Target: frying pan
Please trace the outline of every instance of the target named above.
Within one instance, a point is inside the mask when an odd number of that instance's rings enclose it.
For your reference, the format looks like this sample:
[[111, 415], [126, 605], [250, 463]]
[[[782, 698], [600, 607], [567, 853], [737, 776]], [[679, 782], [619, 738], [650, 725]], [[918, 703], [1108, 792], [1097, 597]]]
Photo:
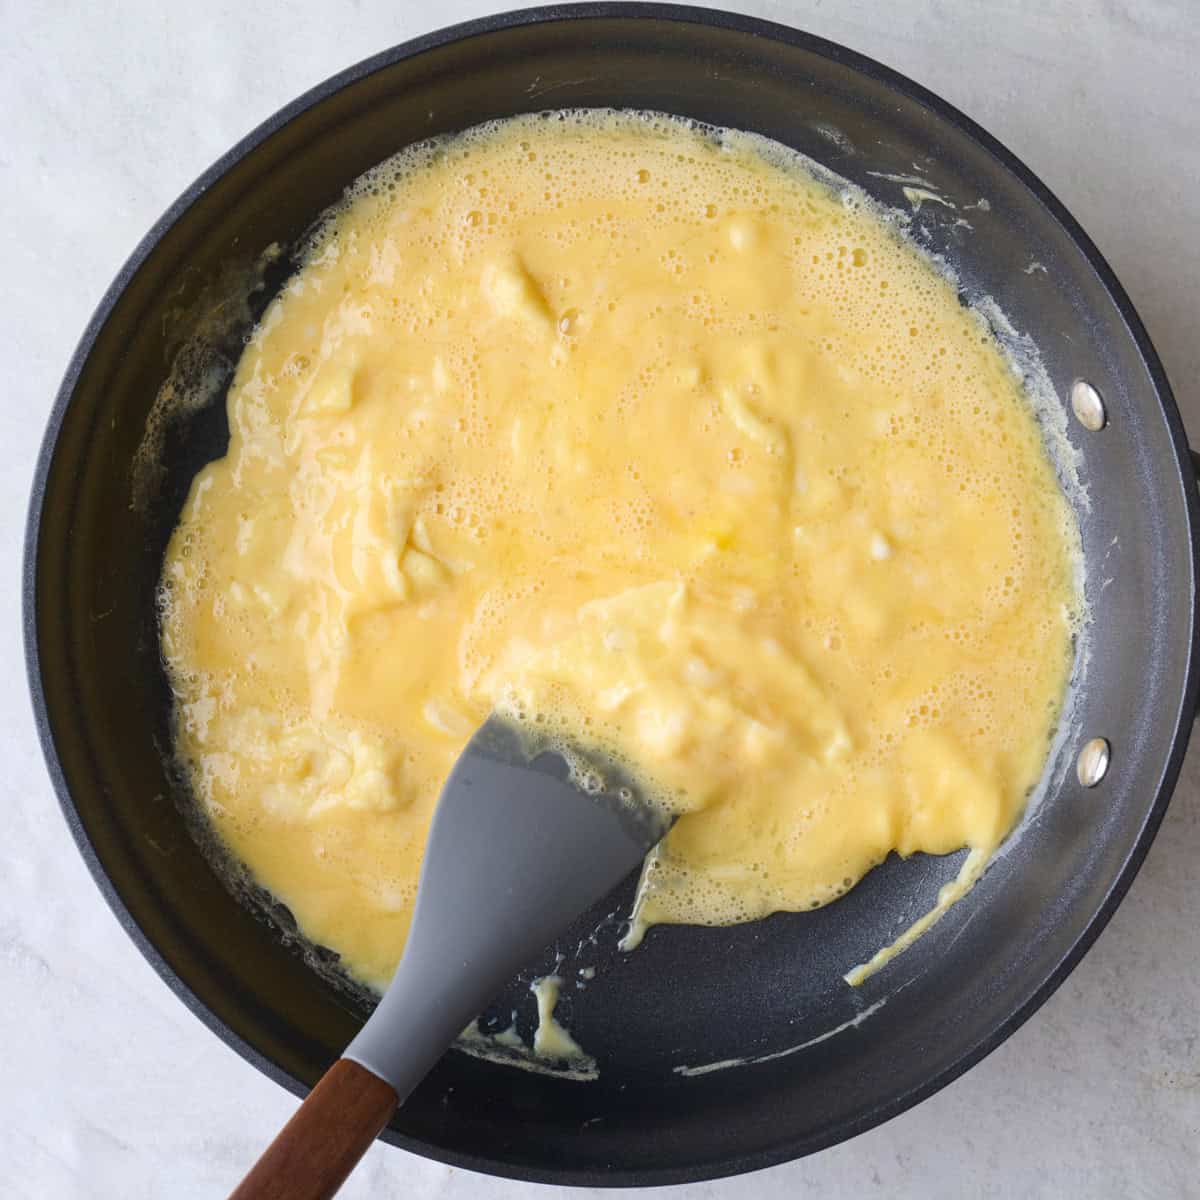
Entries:
[[[262, 1070], [298, 1095], [318, 1078], [361, 1023], [365, 1002], [330, 975], [330, 955], [300, 943], [286, 909], [236, 896], [189, 829], [186, 790], [170, 769], [169, 693], [157, 650], [154, 591], [163, 551], [195, 469], [225, 449], [223, 395], [246, 333], [292, 267], [286, 250], [359, 173], [411, 142], [515, 113], [581, 105], [660, 110], [768, 135], [819, 160], [892, 207], [904, 201], [894, 176], [917, 176], [945, 202], [920, 205], [911, 232], [958, 273], [965, 301], [987, 294], [1036, 348], [1062, 404], [1080, 378], [1099, 390], [1108, 420], [1099, 432], [1068, 421], [1089, 501], [1078, 503], [1091, 614], [1090, 650], [1075, 672], [1071, 717], [1031, 815], [973, 893], [891, 965], [854, 991], [840, 977], [927, 908], [957, 859], [889, 860], [834, 906], [731, 928], [659, 928], [630, 956], [614, 949], [624, 895], [588, 917], [557, 948], [569, 980], [578, 964], [599, 968], [584, 991], [567, 986], [564, 1007], [575, 1037], [601, 1059], [601, 1078], [589, 1084], [529, 1073], [450, 1051], [383, 1134], [390, 1143], [460, 1166], [519, 1178], [586, 1185], [639, 1185], [686, 1181], [755, 1169], [829, 1146], [891, 1117], [955, 1078], [1015, 1030], [1057, 988], [1114, 912], [1159, 826], [1183, 757], [1196, 703], [1196, 478], [1162, 365], [1126, 295], [1090, 240], [1048, 190], [1002, 146], [949, 105], [878, 63], [792, 29], [718, 12], [657, 5], [601, 4], [529, 10], [462, 25], [388, 51], [332, 78], [267, 121], [200, 178], [145, 237], [100, 304], [65, 375], [38, 465], [29, 520], [24, 579], [26, 649], [36, 716], [50, 772], [79, 847], [118, 918], [167, 983], [209, 1027]], [[162, 424], [146, 455], [147, 415], [172, 369], [207, 387], [212, 400]], [[1097, 787], [1080, 786], [1074, 759], [1091, 737], [1108, 739], [1112, 765]], [[527, 980], [555, 965], [552, 954], [515, 982], [496, 1010], [530, 1023]], [[693, 1068], [749, 1056], [763, 1061], [706, 1072]]]

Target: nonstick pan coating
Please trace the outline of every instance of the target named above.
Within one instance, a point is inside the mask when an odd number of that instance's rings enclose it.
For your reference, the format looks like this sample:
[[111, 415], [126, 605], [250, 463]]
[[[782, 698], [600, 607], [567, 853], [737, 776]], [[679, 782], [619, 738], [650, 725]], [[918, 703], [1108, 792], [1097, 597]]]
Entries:
[[[956, 269], [968, 296], [986, 292], [1037, 347], [1060, 397], [1082, 376], [1104, 394], [1109, 425], [1097, 434], [1070, 423], [1091, 505], [1080, 511], [1092, 618], [1090, 660], [1077, 688], [1075, 723], [1038, 811], [977, 888], [910, 951], [854, 992], [839, 977], [924, 909], [958, 860], [891, 860], [831, 908], [725, 929], [656, 929], [632, 957], [615, 952], [615, 902], [560, 942], [565, 966], [597, 964], [597, 979], [567, 999], [572, 1032], [601, 1059], [601, 1080], [584, 1084], [516, 1071], [451, 1052], [399, 1112], [384, 1137], [419, 1153], [478, 1170], [545, 1181], [598, 1185], [670, 1183], [754, 1169], [829, 1146], [892, 1116], [948, 1082], [1009, 1035], [1059, 984], [1109, 918], [1147, 850], [1179, 770], [1194, 708], [1196, 485], [1179, 418], [1157, 357], [1125, 294], [1081, 229], [1024, 166], [962, 115], [904, 78], [847, 50], [780, 26], [704, 10], [622, 4], [534, 10], [467, 24], [386, 52], [318, 87], [250, 135], [190, 188], [142, 242], [103, 300], [70, 366], [52, 416], [32, 496], [24, 582], [27, 655], [35, 708], [51, 773], [77, 841], [110, 905], [163, 978], [213, 1031], [297, 1094], [335, 1058], [362, 1019], [357, 1000], [317, 976], [294, 941], [231, 896], [188, 831], [169, 758], [169, 694], [158, 656], [153, 595], [164, 547], [195, 469], [222, 451], [227, 434], [220, 396], [249, 327], [288, 271], [286, 253], [250, 292], [251, 266], [269, 244], [287, 248], [356, 175], [411, 142], [517, 112], [590, 105], [653, 109], [763, 133], [815, 157], [893, 207], [904, 200], [888, 175], [920, 175], [956, 207], [922, 205], [915, 234]], [[153, 472], [132, 470], [155, 394], [214, 293], [231, 298], [191, 368], [210, 373], [215, 402], [167, 429]], [[1083, 790], [1070, 767], [1082, 740], [1100, 734], [1113, 744], [1112, 768], [1098, 788]], [[675, 1069], [802, 1046], [762, 1064], [689, 1076]], [[505, 1003], [530, 1018], [524, 982], [555, 963], [550, 954], [514, 985]]]

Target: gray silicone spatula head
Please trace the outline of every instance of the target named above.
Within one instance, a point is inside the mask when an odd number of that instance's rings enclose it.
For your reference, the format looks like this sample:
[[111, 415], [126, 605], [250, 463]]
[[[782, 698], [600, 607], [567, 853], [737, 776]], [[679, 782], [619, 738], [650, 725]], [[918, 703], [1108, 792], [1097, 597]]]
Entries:
[[587, 908], [617, 885], [667, 831], [670, 819], [642, 799], [635, 783], [613, 767], [573, 776], [562, 756], [551, 751], [531, 757], [519, 732], [502, 718], [492, 717], [471, 738], [445, 785], [430, 828], [411, 927], [403, 957], [381, 1004], [344, 1054], [391, 1084], [402, 1101], [470, 1021], [492, 1000], [501, 987]]

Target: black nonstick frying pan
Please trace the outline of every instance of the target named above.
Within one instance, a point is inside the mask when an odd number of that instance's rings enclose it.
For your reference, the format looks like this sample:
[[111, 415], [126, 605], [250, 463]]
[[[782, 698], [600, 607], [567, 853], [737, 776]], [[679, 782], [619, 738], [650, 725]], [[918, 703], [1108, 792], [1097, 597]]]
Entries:
[[[1132, 306], [1095, 247], [1048, 190], [1004, 148], [946, 103], [879, 64], [791, 29], [717, 12], [656, 5], [605, 4], [531, 10], [462, 25], [386, 52], [321, 85], [260, 127], [197, 181], [147, 235], [102, 301], [70, 365], [51, 418], [34, 485], [25, 562], [25, 630], [31, 689], [49, 768], [80, 849], [125, 928], [175, 992], [217, 1034], [294, 1093], [314, 1083], [361, 1023], [362, 1001], [313, 968], [314, 954], [288, 933], [288, 913], [236, 900], [189, 832], [184, 792], [169, 768], [169, 693], [158, 655], [154, 595], [163, 549], [196, 468], [223, 451], [227, 431], [221, 399], [247, 331], [290, 269], [287, 249], [358, 174], [411, 142], [517, 112], [605, 105], [658, 110], [765, 134], [814, 157], [892, 207], [905, 204], [895, 176], [918, 176], [949, 203], [919, 206], [913, 236], [954, 266], [967, 300], [986, 293], [1035, 346], [1065, 407], [1077, 380], [1090, 382], [1103, 402], [1104, 428], [1068, 417], [1091, 504], [1079, 509], [1092, 618], [1089, 659], [1076, 673], [1073, 717], [1036, 809], [972, 894], [890, 966], [854, 991], [840, 977], [926, 909], [959, 859], [889, 860], [834, 906], [727, 929], [658, 928], [632, 956], [615, 950], [621, 908], [614, 900], [559, 944], [563, 972], [594, 964], [598, 976], [563, 1001], [574, 1036], [601, 1059], [600, 1080], [584, 1083], [527, 1073], [451, 1051], [397, 1115], [384, 1137], [408, 1149], [475, 1170], [558, 1183], [618, 1185], [685, 1181], [754, 1169], [826, 1147], [884, 1121], [950, 1081], [1002, 1041], [1064, 980], [1123, 897], [1161, 820], [1182, 760], [1196, 702], [1196, 477], [1164, 372]], [[135, 470], [152, 402], [172, 368], [207, 383], [213, 402], [168, 423]], [[1077, 780], [1076, 757], [1097, 736], [1112, 746], [1108, 773], [1091, 789]], [[556, 962], [548, 953], [496, 1008], [532, 1021], [526, 982]], [[704, 1073], [678, 1070], [749, 1056], [766, 1061]]]

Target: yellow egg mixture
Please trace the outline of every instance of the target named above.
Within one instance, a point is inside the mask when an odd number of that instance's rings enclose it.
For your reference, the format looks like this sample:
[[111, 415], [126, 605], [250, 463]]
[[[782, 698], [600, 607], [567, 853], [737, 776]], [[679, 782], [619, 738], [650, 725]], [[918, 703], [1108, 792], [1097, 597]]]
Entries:
[[427, 826], [442, 782], [469, 735], [494, 709], [621, 755], [681, 817], [642, 877], [634, 933], [653, 923], [731, 923], [832, 902], [889, 853], [975, 851], [942, 906], [967, 887], [1015, 823], [1041, 771], [1072, 663], [1078, 534], [1029, 405], [987, 328], [929, 263], [854, 192], [837, 192], [772, 143], [663, 118], [597, 113], [514, 119], [406, 153], [368, 175], [314, 237], [302, 268], [268, 309], [241, 360], [228, 400], [230, 449], [198, 475], [165, 559], [161, 640], [177, 700], [177, 742], [204, 810], [225, 846], [362, 982], [385, 985], [404, 946]]

